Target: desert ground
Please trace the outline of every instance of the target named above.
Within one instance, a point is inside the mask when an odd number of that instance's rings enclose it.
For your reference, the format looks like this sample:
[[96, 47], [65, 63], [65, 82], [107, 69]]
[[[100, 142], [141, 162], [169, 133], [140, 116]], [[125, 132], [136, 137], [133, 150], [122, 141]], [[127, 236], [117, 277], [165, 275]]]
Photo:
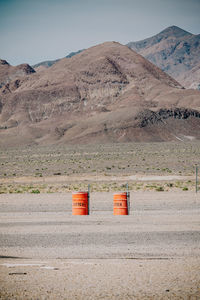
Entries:
[[[200, 142], [189, 143], [119, 144], [76, 146], [31, 147], [19, 149], [5, 149], [0, 152], [1, 165], [0, 182], [0, 299], [146, 299], [200, 299], [200, 191], [195, 193], [195, 164], [199, 165], [200, 149]], [[91, 197], [91, 212], [89, 216], [72, 216], [72, 191], [87, 190], [90, 183]], [[129, 216], [113, 216], [113, 192], [125, 190], [128, 182], [131, 197], [131, 211]]]
[[200, 153], [200, 141], [193, 141], [185, 143], [138, 143], [86, 145], [63, 145], [40, 147], [32, 146], [24, 148], [16, 148], [0, 149], [0, 193], [35, 193], [70, 192], [76, 190], [87, 189], [88, 184], [91, 184], [91, 188], [93, 192], [123, 190], [127, 182], [131, 191], [195, 191], [195, 165], [199, 165]]
[[113, 192], [97, 192], [91, 193], [91, 214], [87, 216], [72, 216], [72, 193], [38, 194], [0, 194], [0, 237], [1, 241], [0, 250], [0, 299], [200, 299], [200, 193], [183, 192], [131, 192], [131, 212], [129, 216], [113, 216]]

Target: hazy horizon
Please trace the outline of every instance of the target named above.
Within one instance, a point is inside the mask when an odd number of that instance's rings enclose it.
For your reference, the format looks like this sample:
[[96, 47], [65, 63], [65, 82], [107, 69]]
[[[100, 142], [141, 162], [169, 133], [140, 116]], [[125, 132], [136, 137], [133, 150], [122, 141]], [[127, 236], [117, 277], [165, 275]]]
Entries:
[[10, 64], [15, 65], [23, 63], [35, 64], [45, 60], [51, 60], [63, 57], [72, 52], [98, 44], [107, 41], [115, 41], [125, 44], [131, 41], [137, 41], [147, 38], [156, 34], [168, 27], [174, 25], [179, 27], [194, 34], [200, 34], [200, 24], [199, 20], [200, 0], [148, 0], [106, 0], [87, 0], [83, 1], [79, 0], [45, 0], [41, 1], [37, 0], [33, 1], [29, 0], [0, 0], [0, 36], [1, 40], [0, 51], [0, 58], [7, 60]]

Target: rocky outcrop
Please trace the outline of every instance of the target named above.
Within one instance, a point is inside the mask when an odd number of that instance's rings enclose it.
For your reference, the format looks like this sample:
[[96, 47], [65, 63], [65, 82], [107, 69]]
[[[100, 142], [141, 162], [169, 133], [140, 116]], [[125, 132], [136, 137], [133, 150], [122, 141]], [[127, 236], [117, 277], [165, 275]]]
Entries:
[[5, 60], [0, 59], [0, 65], [8, 65], [9, 67], [9, 63]]
[[35, 71], [31, 66], [27, 64], [23, 64], [16, 66], [11, 66], [8, 62], [4, 60], [0, 60], [0, 88], [4, 87], [4, 90], [9, 90], [9, 83], [13, 81], [15, 81], [15, 84], [17, 84], [20, 82], [16, 79], [35, 73]]
[[183, 108], [176, 108], [172, 109], [160, 109], [160, 110], [156, 112], [149, 110], [147, 110], [139, 114], [139, 115], [134, 119], [138, 121], [138, 126], [141, 127], [145, 127], [149, 125], [156, 124], [170, 118], [175, 119], [184, 120], [192, 117], [200, 119], [200, 111]]

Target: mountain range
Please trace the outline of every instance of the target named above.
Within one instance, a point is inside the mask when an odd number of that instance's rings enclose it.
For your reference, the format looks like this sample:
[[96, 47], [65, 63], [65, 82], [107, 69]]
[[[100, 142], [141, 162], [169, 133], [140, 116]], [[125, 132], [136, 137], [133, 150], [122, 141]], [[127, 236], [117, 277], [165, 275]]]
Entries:
[[[188, 32], [176, 26], [171, 26], [152, 37], [136, 42], [130, 42], [126, 45], [130, 48], [140, 54], [174, 78], [183, 86], [186, 88], [200, 89], [200, 35], [195, 35]], [[49, 67], [60, 60], [60, 59], [49, 61], [44, 61], [32, 66], [36, 71], [40, 71], [41, 69]], [[65, 57], [69, 58], [83, 51], [84, 50], [79, 50], [79, 51], [71, 53]]]
[[127, 46], [143, 56], [150, 61], [174, 78], [186, 88], [200, 89], [200, 35], [195, 35], [188, 32], [176, 26], [172, 26], [167, 28], [158, 34], [152, 37], [136, 42], [131, 42], [127, 44]]
[[193, 139], [200, 139], [200, 92], [196, 90], [186, 90], [175, 80], [156, 66], [128, 47], [115, 42], [106, 42], [83, 51], [69, 58], [63, 58], [48, 68], [14, 79], [1, 87], [0, 92], [0, 144], [4, 147], [13, 146], [70, 143], [82, 143], [127, 142], [131, 141], [140, 142], [148, 142], [178, 140], [185, 141]]
[[[51, 66], [60, 60], [61, 59], [57, 59], [55, 60], [49, 60], [38, 63], [32, 66], [33, 69], [34, 67], [34, 70], [38, 71], [42, 69], [47, 68]], [[75, 55], [81, 53], [84, 49], [80, 50], [79, 50], [75, 52], [72, 52], [66, 56], [64, 57], [66, 58], [70, 58]]]

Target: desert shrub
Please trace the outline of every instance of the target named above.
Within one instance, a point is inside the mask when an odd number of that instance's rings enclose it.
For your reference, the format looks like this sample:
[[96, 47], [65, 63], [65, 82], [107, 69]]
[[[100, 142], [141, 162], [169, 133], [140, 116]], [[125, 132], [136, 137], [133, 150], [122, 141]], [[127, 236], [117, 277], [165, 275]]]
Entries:
[[21, 190], [17, 190], [14, 192], [19, 193], [23, 193], [23, 191]]
[[38, 177], [42, 177], [44, 176], [40, 173], [35, 173], [35, 176]]
[[188, 191], [188, 187], [183, 187], [182, 191], [183, 190], [184, 191]]
[[40, 193], [40, 190], [36, 189], [34, 190], [32, 190], [31, 193], [38, 194]]
[[160, 186], [156, 188], [156, 191], [164, 191], [164, 188], [161, 186]]

